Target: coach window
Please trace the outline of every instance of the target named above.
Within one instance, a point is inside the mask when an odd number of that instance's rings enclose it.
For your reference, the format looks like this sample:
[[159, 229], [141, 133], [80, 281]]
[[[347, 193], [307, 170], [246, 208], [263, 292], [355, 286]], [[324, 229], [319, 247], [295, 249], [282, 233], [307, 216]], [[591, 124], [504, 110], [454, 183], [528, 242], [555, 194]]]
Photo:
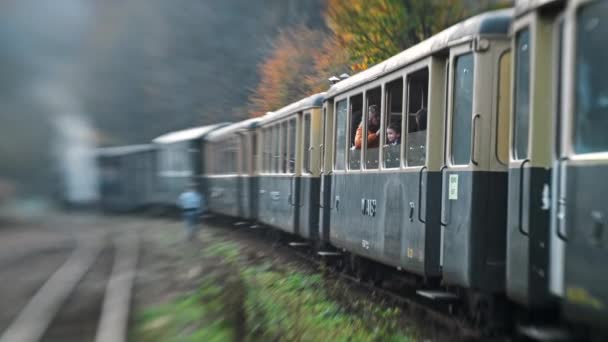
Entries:
[[605, 48], [599, 48], [605, 46], [606, 36], [608, 32], [608, 4], [604, 2], [595, 2], [581, 8], [577, 13], [576, 36], [575, 92], [574, 115], [574, 152], [580, 153], [607, 152], [608, 146], [608, 82], [605, 78], [605, 74], [601, 71], [608, 57], [608, 53]]
[[514, 145], [515, 159], [522, 160], [528, 158], [528, 144], [530, 108], [530, 33], [528, 28], [517, 33], [516, 37], [515, 66], [514, 116], [513, 139]]
[[474, 65], [474, 56], [471, 52], [460, 56], [455, 59], [453, 93], [452, 139], [451, 143], [452, 163], [458, 165], [468, 165], [470, 160], [471, 152], [471, 128], [473, 101]]
[[497, 113], [498, 111], [497, 130], [498, 138], [496, 144], [496, 156], [499, 162], [505, 165], [508, 163], [508, 156], [509, 146], [508, 142], [509, 130], [509, 104], [511, 96], [510, 74], [511, 66], [511, 52], [509, 51], [503, 53], [499, 60], [498, 100]]
[[296, 159], [296, 119], [294, 118], [289, 121], [289, 150], [288, 163], [289, 173], [295, 173]]
[[231, 169], [229, 173], [232, 174], [237, 174], [238, 172], [238, 143], [236, 139], [236, 137], [231, 137], [230, 140], [228, 153], [230, 158], [230, 165]]
[[264, 131], [265, 153], [265, 162], [264, 169], [266, 174], [271, 173], [271, 142], [272, 144], [271, 137], [272, 139], [271, 131], [271, 127], [266, 127]]
[[280, 125], [276, 123], [273, 127], [273, 140], [272, 144], [273, 148], [273, 173], [278, 173], [280, 168], [280, 138], [279, 131]]
[[265, 154], [266, 156], [265, 149], [265, 128], [260, 128], [259, 130], [260, 134], [258, 135], [259, 147], [259, 153], [258, 157], [259, 161], [259, 173], [261, 174], [265, 173]]
[[326, 125], [327, 113], [327, 107], [324, 107], [322, 116], [321, 121], [321, 143], [319, 147], [320, 149], [320, 161], [319, 159], [320, 170], [318, 170], [322, 173], [324, 173], [325, 169], [325, 164], [324, 162], [326, 145], [325, 142]]
[[304, 155], [303, 172], [306, 173], [311, 173], [311, 152], [312, 154], [311, 145], [311, 118], [309, 112], [304, 115], [303, 135], [304, 134], [303, 138], [304, 144], [303, 149], [304, 147], [304, 151], [303, 157]]
[[252, 153], [251, 146], [247, 143], [248, 138], [248, 134], [238, 134], [239, 150], [241, 151], [240, 158], [241, 162], [240, 173], [245, 175], [250, 173], [250, 163], [249, 163]]
[[283, 121], [283, 123], [281, 123], [281, 173], [287, 173], [287, 158], [288, 160], [287, 153], [287, 133], [288, 135], [287, 126], [287, 121]]
[[345, 166], [346, 135], [347, 129], [347, 99], [340, 101], [336, 104], [336, 140], [334, 145], [335, 147], [335, 153], [334, 170], [344, 170]]
[[378, 169], [379, 149], [381, 133], [381, 87], [378, 87], [366, 92], [366, 111], [365, 116], [367, 123], [364, 128], [365, 134], [362, 135], [363, 140], [365, 140], [365, 169]]
[[421, 166], [425, 164], [426, 160], [427, 115], [428, 101], [428, 81], [429, 75], [428, 68], [423, 69], [407, 75], [408, 98], [407, 115], [407, 135], [406, 154], [407, 166]]
[[221, 141], [221, 161], [222, 159], [221, 168], [221, 172], [222, 174], [226, 174], [230, 172], [230, 162], [231, 162], [229, 157], [228, 154], [229, 147], [226, 145], [229, 144], [229, 141], [225, 139]]
[[350, 121], [349, 139], [350, 147], [348, 157], [348, 161], [349, 169], [354, 170], [360, 170], [362, 139], [357, 140], [357, 130], [362, 137], [364, 123], [361, 122], [362, 117], [363, 95], [350, 96], [349, 105], [349, 117]]
[[383, 144], [384, 148], [384, 168], [398, 168], [400, 164], [402, 125], [403, 91], [403, 79], [400, 78], [385, 85], [386, 91], [386, 107], [384, 112], [385, 118], [385, 143]]

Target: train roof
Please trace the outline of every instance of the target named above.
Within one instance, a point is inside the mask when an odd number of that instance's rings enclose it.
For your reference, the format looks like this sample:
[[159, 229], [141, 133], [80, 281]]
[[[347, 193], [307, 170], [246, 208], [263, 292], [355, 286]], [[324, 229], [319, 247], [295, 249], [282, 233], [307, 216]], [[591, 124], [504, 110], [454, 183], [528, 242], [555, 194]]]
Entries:
[[183, 130], [167, 133], [156, 138], [152, 140], [153, 143], [160, 144], [168, 144], [185, 141], [192, 140], [200, 138], [204, 136], [208, 133], [218, 128], [228, 125], [230, 123], [219, 123], [221, 124], [216, 124], [204, 126]]
[[228, 125], [213, 131], [206, 135], [205, 138], [206, 141], [218, 141], [224, 138], [228, 135], [230, 135], [236, 132], [248, 130], [252, 129], [256, 127], [261, 118], [253, 118], [245, 120], [232, 124]]
[[321, 93], [318, 93], [310, 96], [288, 105], [276, 111], [269, 112], [265, 115], [261, 117], [260, 124], [262, 125], [269, 122], [277, 120], [290, 115], [291, 114], [309, 109], [322, 107], [322, 104], [326, 94], [325, 92]]
[[515, 0], [515, 16], [518, 17], [526, 14], [530, 12], [539, 8], [556, 5], [562, 4], [566, 2], [565, 0]]
[[96, 151], [97, 155], [101, 157], [108, 157], [119, 156], [137, 153], [150, 151], [154, 150], [154, 146], [150, 144], [140, 144], [138, 145], [131, 145], [123, 146], [109, 147], [97, 148]]
[[327, 97], [331, 97], [347, 91], [360, 85], [374, 80], [394, 71], [402, 68], [428, 56], [457, 44], [471, 40], [477, 36], [486, 35], [508, 35], [513, 14], [513, 9], [504, 9], [483, 13], [475, 16], [458, 23], [419, 43], [388, 59], [366, 70], [352, 76], [333, 85], [327, 92]]

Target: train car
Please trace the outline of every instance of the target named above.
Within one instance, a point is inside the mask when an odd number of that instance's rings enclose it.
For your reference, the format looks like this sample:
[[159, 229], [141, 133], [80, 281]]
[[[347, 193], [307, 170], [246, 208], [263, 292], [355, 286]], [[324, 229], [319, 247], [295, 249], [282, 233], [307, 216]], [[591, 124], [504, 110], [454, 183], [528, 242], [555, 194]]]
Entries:
[[608, 187], [605, 178], [608, 173], [608, 97], [608, 83], [602, 69], [608, 58], [606, 39], [608, 35], [608, 0], [595, 1], [570, 0], [567, 5], [563, 21], [563, 80], [561, 105], [558, 110], [561, 126], [558, 188], [556, 193], [557, 201], [557, 220], [556, 233], [562, 237], [565, 245], [564, 294], [563, 306], [566, 317], [573, 321], [583, 323], [605, 334], [608, 330], [608, 274], [604, 263], [608, 256], [608, 236], [606, 232], [608, 219], [608, 204], [604, 196], [608, 191]]
[[[443, 31], [427, 40], [369, 69], [332, 86], [326, 96], [327, 127], [332, 123], [333, 136], [326, 135], [326, 141], [332, 141], [333, 160], [326, 158], [325, 172], [331, 172], [330, 185], [323, 184], [332, 193], [323, 200], [324, 214], [329, 216], [329, 241], [339, 248], [418, 275], [425, 279], [441, 277], [443, 283], [487, 293], [504, 291], [505, 232], [507, 187], [506, 166], [498, 160], [497, 151], [507, 147], [508, 125], [498, 125], [497, 120], [505, 106], [499, 106], [499, 69], [501, 58], [509, 48], [509, 29], [512, 17], [512, 10], [501, 10], [478, 15]], [[370, 117], [375, 110], [380, 113], [379, 124]], [[400, 132], [400, 140], [396, 142], [394, 138], [395, 132]], [[363, 136], [360, 145], [357, 136]]]
[[153, 203], [156, 187], [156, 149], [149, 144], [102, 148], [97, 149], [97, 161], [100, 179], [99, 185], [100, 205], [103, 210], [118, 212], [130, 211], [144, 207]]
[[260, 119], [254, 118], [220, 128], [208, 134], [205, 140], [205, 155], [209, 161], [205, 164], [204, 181], [206, 185], [208, 210], [213, 213], [254, 222], [257, 217], [257, 181], [254, 164], [256, 149], [256, 141], [255, 128]]
[[504, 55], [501, 65], [501, 77], [508, 79], [506, 74], [512, 59], [512, 103], [509, 119], [498, 118], [504, 122], [508, 120], [511, 124], [509, 153], [500, 159], [509, 165], [509, 176], [507, 234], [506, 286], [508, 298], [529, 310], [543, 311], [545, 320], [550, 316], [556, 317], [557, 299], [550, 291], [550, 274], [557, 271], [550, 272], [552, 245], [560, 242], [551, 240], [551, 206], [552, 168], [559, 152], [556, 141], [557, 121], [556, 111], [559, 98], [559, 70], [564, 1], [532, 1], [517, 1], [515, 11], [516, 17], [512, 26], [512, 53]]
[[318, 241], [318, 230], [321, 151], [318, 147], [321, 140], [321, 108], [324, 94], [320, 93], [306, 98], [263, 116], [257, 128], [258, 154], [258, 219], [261, 223], [313, 241]]
[[205, 166], [203, 164], [206, 158], [201, 158], [201, 154], [203, 150], [203, 140], [206, 135], [214, 130], [227, 125], [226, 123], [210, 125], [173, 132], [167, 133], [152, 140], [158, 154], [157, 163], [157, 192], [155, 198], [157, 204], [164, 207], [175, 207], [178, 196], [182, 192], [192, 184], [197, 184], [201, 193], [206, 193], [205, 187], [200, 177]]

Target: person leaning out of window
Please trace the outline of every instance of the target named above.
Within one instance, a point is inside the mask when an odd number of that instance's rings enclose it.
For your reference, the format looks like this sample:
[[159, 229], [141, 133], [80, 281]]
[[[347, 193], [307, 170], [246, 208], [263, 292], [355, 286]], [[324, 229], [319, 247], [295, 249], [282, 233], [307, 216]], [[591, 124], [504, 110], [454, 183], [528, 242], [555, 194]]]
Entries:
[[[376, 148], [379, 146], [380, 130], [380, 119], [377, 107], [376, 105], [371, 105], [368, 110], [367, 145], [368, 148]], [[362, 145], [363, 127], [363, 122], [361, 122], [358, 127], [355, 136], [355, 148], [360, 150]]]

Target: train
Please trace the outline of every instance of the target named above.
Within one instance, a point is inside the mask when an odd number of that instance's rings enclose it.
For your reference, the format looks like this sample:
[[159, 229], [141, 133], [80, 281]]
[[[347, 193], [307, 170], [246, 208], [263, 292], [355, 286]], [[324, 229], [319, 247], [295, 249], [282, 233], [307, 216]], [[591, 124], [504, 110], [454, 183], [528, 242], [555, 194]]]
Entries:
[[[513, 8], [483, 13], [461, 22], [368, 69], [331, 85], [326, 92], [315, 94], [260, 117], [235, 123], [212, 125], [155, 139], [152, 145], [132, 155], [151, 152], [157, 162], [147, 170], [131, 168], [132, 172], [155, 172], [156, 190], [149, 192], [148, 204], [172, 205], [187, 181], [196, 183], [207, 199], [209, 212], [270, 227], [308, 242], [316, 252], [330, 254], [350, 269], [380, 281], [388, 269], [412, 280], [419, 295], [433, 301], [458, 300], [478, 324], [495, 321], [494, 314], [508, 307], [522, 333], [542, 339], [551, 337], [552, 326], [606, 337], [608, 323], [608, 275], [602, 262], [608, 257], [608, 206], [602, 196], [608, 188], [602, 177], [608, 170], [608, 85], [601, 73], [601, 63], [608, 59], [605, 41], [608, 31], [608, 0], [517, 0]], [[115, 178], [117, 172], [101, 172]], [[180, 184], [169, 181], [179, 176]]]

